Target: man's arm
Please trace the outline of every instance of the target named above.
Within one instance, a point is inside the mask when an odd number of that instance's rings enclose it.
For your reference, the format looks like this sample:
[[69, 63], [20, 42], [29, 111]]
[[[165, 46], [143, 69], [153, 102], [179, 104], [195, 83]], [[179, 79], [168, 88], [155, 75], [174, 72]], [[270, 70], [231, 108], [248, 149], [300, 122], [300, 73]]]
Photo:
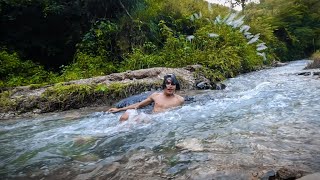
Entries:
[[137, 109], [148, 105], [153, 102], [153, 100], [152, 95], [150, 96], [146, 99], [140, 102], [130, 105], [126, 107], [120, 108], [112, 108], [107, 111], [109, 112], [113, 112], [113, 113], [121, 111], [124, 111], [130, 109]]

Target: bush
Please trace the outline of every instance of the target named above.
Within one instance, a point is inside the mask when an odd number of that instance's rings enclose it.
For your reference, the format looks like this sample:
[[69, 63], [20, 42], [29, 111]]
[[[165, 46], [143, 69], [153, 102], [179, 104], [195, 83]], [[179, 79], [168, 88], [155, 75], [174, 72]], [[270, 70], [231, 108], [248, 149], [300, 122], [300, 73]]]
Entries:
[[116, 67], [115, 65], [102, 56], [93, 56], [80, 52], [78, 52], [76, 56], [75, 61], [74, 63], [68, 66], [63, 67], [62, 74], [60, 78], [61, 81], [66, 81], [79, 79], [83, 78], [87, 78], [95, 76], [99, 76], [112, 73], [117, 72]]
[[198, 64], [203, 65], [202, 73], [213, 81], [222, 80], [225, 78], [232, 77], [244, 72], [248, 72], [256, 69], [263, 64], [263, 58], [257, 54], [256, 45], [252, 43], [248, 45], [248, 41], [240, 31], [226, 24], [220, 24], [208, 23], [200, 28], [195, 30], [195, 33], [191, 36], [179, 34], [179, 36], [175, 36], [165, 22], [161, 21], [158, 26], [161, 26], [162, 33], [166, 40], [163, 48], [162, 49], [151, 54], [144, 53], [143, 49], [135, 49], [133, 54], [130, 55], [123, 63], [122, 71], [161, 66], [168, 67], [183, 67], [187, 65]]
[[46, 71], [43, 67], [43, 66], [38, 65], [29, 60], [25, 61], [22, 61], [16, 53], [11, 53], [11, 54], [4, 50], [0, 51], [0, 77], [2, 82], [0, 84], [0, 88], [18, 86], [32, 84], [39, 84], [51, 82], [56, 82], [57, 74], [50, 72]]
[[148, 68], [160, 66], [163, 66], [163, 57], [156, 54], [146, 54], [140, 49], [134, 49], [133, 53], [126, 59], [125, 59], [121, 68], [120, 67], [120, 71], [135, 70]]
[[91, 56], [116, 57], [114, 53], [117, 48], [113, 47], [115, 43], [116, 36], [118, 31], [118, 28], [116, 24], [111, 22], [107, 20], [102, 19], [94, 23], [89, 32], [85, 34], [82, 40], [83, 41], [78, 44], [77, 43], [78, 51], [87, 54]]

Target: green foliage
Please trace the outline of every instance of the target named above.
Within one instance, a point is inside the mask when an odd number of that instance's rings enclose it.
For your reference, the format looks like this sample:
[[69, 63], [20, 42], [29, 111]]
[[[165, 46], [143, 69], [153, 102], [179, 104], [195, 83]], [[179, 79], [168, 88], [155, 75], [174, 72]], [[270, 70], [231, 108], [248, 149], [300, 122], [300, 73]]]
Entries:
[[288, 1], [282, 0], [278, 1], [270, 0], [264, 0], [258, 5], [253, 6], [248, 9], [247, 12], [251, 13], [252, 21], [253, 25], [260, 24], [256, 22], [260, 17], [260, 21], [271, 26], [274, 33], [277, 39], [266, 38], [270, 41], [265, 41], [272, 45], [271, 48], [278, 58], [282, 60], [292, 60], [307, 57], [313, 52], [320, 47], [320, 38], [319, 34], [320, 26], [320, 16], [319, 12], [320, 4], [318, 0], [300, 0]]
[[12, 93], [11, 91], [4, 91], [0, 93], [0, 112], [5, 112], [10, 110], [14, 110], [16, 109], [12, 109], [16, 106], [16, 101], [12, 99], [10, 99], [10, 97]]
[[[274, 59], [281, 60], [290, 60], [308, 56], [320, 47], [320, 16], [318, 11], [320, 4], [317, 0], [300, 0], [286, 1], [264, 0], [259, 4], [247, 4], [244, 12], [246, 24], [251, 26], [250, 32], [254, 34], [260, 34], [260, 40], [256, 43], [250, 44], [238, 28], [233, 28], [229, 25], [212, 23], [219, 14], [224, 17], [230, 12], [228, 8], [217, 5], [209, 4], [205, 1], [185, 0], [133, 0], [111, 1], [49, 0], [43, 1], [36, 0], [32, 1], [0, 1], [1, 32], [0, 45], [20, 54], [22, 59], [33, 59], [28, 61], [20, 60], [17, 54], [11, 54], [6, 51], [1, 51], [0, 88], [31, 84], [30, 88], [36, 88], [49, 83], [73, 80], [108, 74], [115, 72], [160, 66], [171, 67], [181, 67], [192, 64], [203, 64], [203, 72], [213, 80], [220, 80], [227, 77], [233, 77], [238, 74], [255, 70], [264, 63], [271, 63]], [[256, 44], [265, 42], [268, 49], [264, 50], [266, 54], [264, 61], [261, 56], [257, 55]], [[61, 76], [48, 71], [44, 68], [57, 70], [62, 66]], [[243, 0], [232, 1], [244, 6], [247, 1]], [[218, 36], [210, 36], [207, 34], [217, 34]]]
[[75, 99], [78, 101], [83, 101], [87, 95], [91, 94], [92, 92], [92, 87], [89, 85], [79, 85], [75, 84], [69, 85], [64, 85], [58, 84], [54, 86], [47, 88], [45, 92], [41, 95], [42, 97], [43, 98], [61, 103], [65, 102], [69, 100]]
[[83, 78], [87, 78], [95, 76], [99, 76], [112, 73], [117, 71], [116, 67], [113, 63], [109, 62], [108, 62], [106, 58], [102, 56], [93, 56], [80, 52], [76, 54], [75, 61], [73, 64], [63, 67], [63, 72], [61, 76], [61, 81], [66, 81], [79, 79]]
[[113, 51], [117, 49], [118, 48], [113, 47], [115, 44], [114, 40], [115, 41], [118, 30], [118, 28], [116, 24], [111, 22], [107, 20], [100, 20], [95, 23], [89, 31], [90, 32], [86, 33], [82, 39], [82, 42], [78, 44], [78, 51], [88, 54], [92, 56], [112, 57], [115, 56]]
[[94, 92], [104, 92], [102, 93], [108, 92], [108, 87], [105, 85], [103, 84], [99, 84], [95, 87]]
[[46, 71], [42, 66], [36, 64], [29, 60], [25, 61], [20, 60], [20, 59], [16, 53], [11, 54], [6, 51], [2, 50], [1, 52], [0, 50], [0, 75], [2, 82], [0, 88], [18, 86], [32, 84], [39, 84], [45, 82], [55, 82], [55, 77], [56, 79], [57, 75], [51, 72]]
[[128, 59], [125, 59], [124, 63], [123, 61], [123, 65], [120, 70], [121, 71], [132, 70], [143, 69], [160, 66], [162, 66], [161, 62], [165, 61], [162, 58], [162, 57], [157, 54], [150, 54], [143, 53], [143, 50], [139, 49], [134, 49], [133, 53], [130, 55]]
[[[211, 24], [199, 29], [195, 34], [195, 38], [193, 43], [197, 48], [197, 50], [201, 52], [196, 53], [197, 57], [192, 57], [193, 59], [197, 59], [198, 63], [202, 65], [207, 68], [206, 71], [211, 80], [217, 80], [229, 77], [233, 77], [237, 75], [241, 72], [246, 72], [251, 71], [257, 68], [262, 65], [262, 58], [257, 55], [256, 47], [251, 44], [247, 44], [247, 39], [236, 29], [234, 29], [229, 26], [222, 24]], [[214, 33], [218, 35], [217, 37], [209, 37], [209, 33]], [[215, 71], [209, 74], [208, 69]]]
[[81, 37], [90, 29], [92, 23], [102, 19], [115, 20], [123, 16], [127, 18], [128, 14], [136, 8], [139, 4], [143, 4], [143, 0], [128, 0], [114, 1], [96, 0], [92, 1], [74, 0], [12, 0], [0, 0], [0, 27], [1, 31], [0, 42], [0, 46], [6, 47], [10, 50], [19, 52], [24, 59], [31, 59], [43, 65], [47, 68], [54, 68], [56, 71], [61, 65], [69, 64], [73, 59], [76, 49], [75, 45], [81, 41]]
[[[159, 24], [162, 34], [165, 39], [164, 46], [161, 50], [151, 54], [144, 53], [142, 49], [137, 49], [125, 60], [122, 71], [160, 66], [169, 67], [182, 67], [193, 64], [200, 64], [204, 67], [202, 70], [207, 77], [214, 81], [221, 80], [228, 77], [233, 77], [242, 72], [248, 72], [256, 69], [262, 65], [262, 58], [257, 55], [256, 46], [252, 44], [248, 44], [248, 41], [238, 29], [234, 29], [229, 26], [222, 24], [207, 23], [198, 29], [196, 29], [193, 36], [180, 35], [179, 37], [174, 37], [174, 33], [163, 20]], [[217, 36], [208, 36], [213, 33]]]

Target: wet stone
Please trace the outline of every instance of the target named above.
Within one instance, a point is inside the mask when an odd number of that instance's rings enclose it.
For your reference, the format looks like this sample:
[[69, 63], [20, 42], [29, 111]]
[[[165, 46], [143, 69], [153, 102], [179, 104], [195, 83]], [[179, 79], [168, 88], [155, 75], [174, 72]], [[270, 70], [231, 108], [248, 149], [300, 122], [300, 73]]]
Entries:
[[201, 90], [207, 89], [211, 89], [212, 87], [209, 83], [203, 82], [198, 83], [196, 85], [197, 89], [203, 89]]
[[268, 171], [262, 175], [260, 179], [263, 180], [271, 180], [275, 179], [276, 173], [274, 170], [270, 170]]
[[199, 162], [203, 162], [209, 160], [208, 155], [205, 153], [189, 153], [185, 154], [181, 154], [177, 155], [178, 162], [181, 163], [196, 162], [194, 161]]
[[185, 164], [182, 163], [178, 164], [168, 169], [167, 172], [168, 174], [175, 175], [182, 172], [183, 171], [187, 170], [188, 168], [188, 164]]
[[203, 151], [203, 147], [200, 141], [201, 140], [199, 140], [195, 138], [190, 138], [192, 139], [186, 139], [176, 144], [176, 147], [183, 150], [196, 151]]
[[320, 76], [320, 72], [314, 72], [313, 75], [316, 76], [316, 75]]
[[320, 178], [320, 173], [313, 173], [315, 174], [311, 174], [304, 176], [303, 177], [298, 179], [299, 180], [319, 180]]
[[300, 178], [301, 177], [303, 176], [303, 172], [299, 170], [292, 169], [286, 168], [282, 168], [278, 170], [276, 174], [276, 177], [279, 179], [287, 180]]
[[298, 75], [310, 76], [311, 74], [311, 72], [302, 72], [298, 73]]

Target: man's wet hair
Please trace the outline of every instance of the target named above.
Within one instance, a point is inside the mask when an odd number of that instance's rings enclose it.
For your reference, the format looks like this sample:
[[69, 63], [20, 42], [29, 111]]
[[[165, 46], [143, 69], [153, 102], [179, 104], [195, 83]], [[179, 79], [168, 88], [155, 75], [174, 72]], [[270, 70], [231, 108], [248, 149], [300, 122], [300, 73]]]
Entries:
[[171, 80], [172, 84], [176, 85], [176, 90], [180, 90], [180, 84], [175, 75], [173, 74], [168, 74], [164, 76], [164, 80], [162, 86], [163, 90], [164, 88], [165, 90], [168, 79], [169, 77]]

